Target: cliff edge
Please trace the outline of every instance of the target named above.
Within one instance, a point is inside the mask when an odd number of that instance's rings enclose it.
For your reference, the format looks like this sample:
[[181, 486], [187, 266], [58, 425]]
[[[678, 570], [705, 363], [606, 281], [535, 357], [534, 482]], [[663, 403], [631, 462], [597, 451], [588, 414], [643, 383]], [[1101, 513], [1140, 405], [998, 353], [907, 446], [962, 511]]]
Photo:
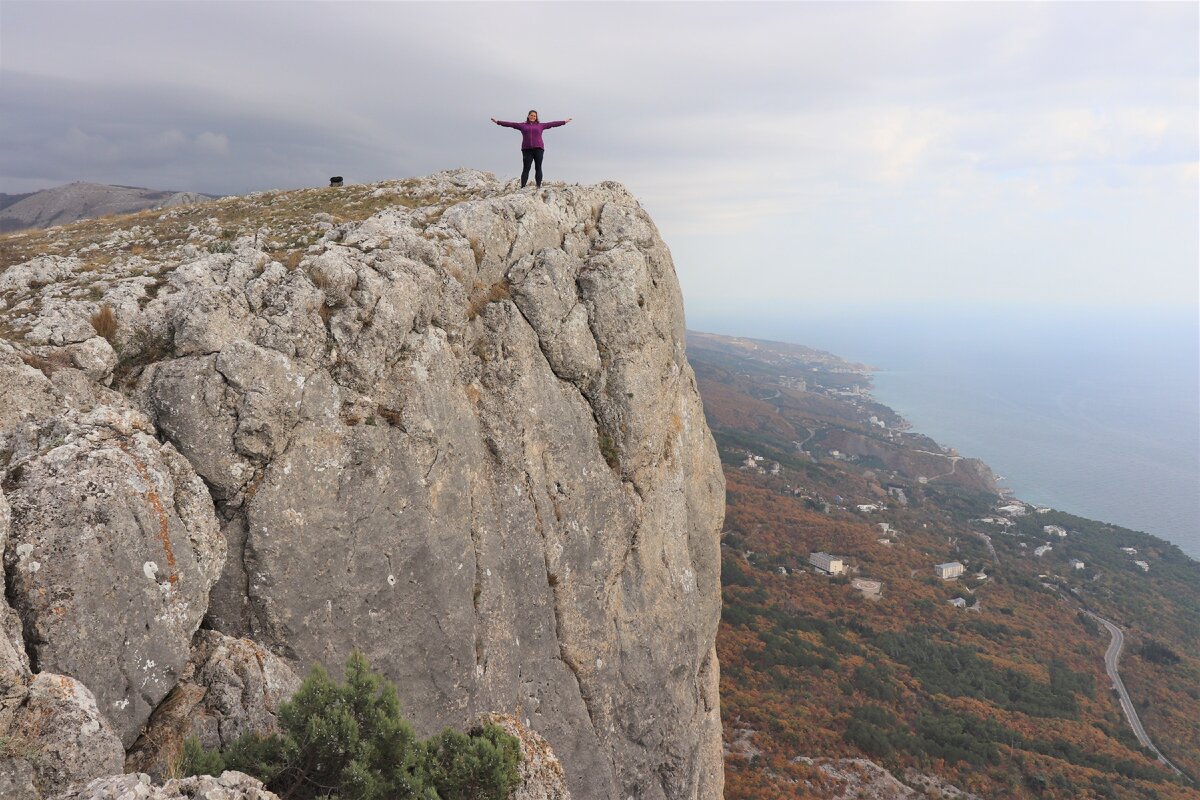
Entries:
[[[0, 750], [0, 766], [31, 798], [120, 769], [119, 758], [155, 751], [182, 724], [211, 744], [271, 724], [272, 703], [314, 662], [337, 670], [354, 647], [397, 684], [406, 713], [424, 735], [492, 713], [510, 714], [550, 741], [574, 798], [719, 798], [723, 787], [715, 637], [720, 609], [718, 537], [724, 512], [724, 479], [685, 352], [682, 302], [669, 251], [639, 203], [618, 183], [521, 190], [474, 170], [455, 170], [424, 178], [362, 186], [259, 194], [4, 237], [0, 245], [0, 525], [7, 604], [0, 611], [0, 736], [23, 745]], [[92, 762], [79, 769], [21, 749], [46, 746], [45, 732], [65, 726]], [[29, 719], [37, 702], [54, 710]]]

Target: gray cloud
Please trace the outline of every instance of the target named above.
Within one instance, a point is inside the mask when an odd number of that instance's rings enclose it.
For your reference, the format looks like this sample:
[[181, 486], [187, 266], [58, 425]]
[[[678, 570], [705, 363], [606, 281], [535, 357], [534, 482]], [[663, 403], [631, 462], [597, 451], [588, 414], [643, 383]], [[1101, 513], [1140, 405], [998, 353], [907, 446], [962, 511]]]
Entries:
[[0, 11], [0, 191], [22, 191], [79, 179], [221, 193], [320, 184], [332, 173], [362, 182], [469, 165], [512, 176], [519, 167], [517, 135], [491, 126], [488, 117], [519, 118], [532, 106], [546, 118], [575, 117], [574, 125], [547, 133], [550, 178], [623, 181], [644, 200], [675, 250], [690, 307], [704, 311], [769, 296], [804, 302], [852, 297], [865, 303], [929, 298], [1078, 303], [1193, 303], [1197, 292], [1197, 85], [1200, 17], [1192, 4], [254, 3], [6, 3]]

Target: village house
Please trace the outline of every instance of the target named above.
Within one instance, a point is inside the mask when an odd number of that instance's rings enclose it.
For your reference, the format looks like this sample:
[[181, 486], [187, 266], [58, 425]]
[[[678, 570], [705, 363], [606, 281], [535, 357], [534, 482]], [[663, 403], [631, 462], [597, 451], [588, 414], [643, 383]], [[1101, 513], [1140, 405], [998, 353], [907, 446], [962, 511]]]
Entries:
[[1026, 507], [1022, 504], [1016, 503], [1012, 503], [999, 507], [995, 510], [1001, 513], [1013, 516], [1023, 516], [1027, 511]]
[[1072, 569], [1079, 570], [1083, 570], [1085, 567], [1085, 562], [1076, 558], [1071, 558], [1069, 563]]
[[1150, 567], [1149, 563], [1143, 560], [1137, 560], [1133, 562], [1144, 571], [1142, 572], [1148, 572]]
[[878, 510], [879, 506], [875, 504], [861, 504], [856, 506], [859, 511], [863, 513], [870, 513]]
[[1043, 527], [1043, 531], [1048, 535], [1054, 535], [1060, 537], [1067, 537], [1067, 531], [1063, 527], [1056, 525], [1047, 525]]
[[963, 609], [967, 608], [967, 602], [964, 598], [960, 597], [954, 597], [956, 598], [951, 598], [948, 602], [958, 608]]
[[1034, 553], [1035, 557], [1040, 557], [1049, 552], [1053, 549], [1052, 546], [1047, 543], [1034, 549]]

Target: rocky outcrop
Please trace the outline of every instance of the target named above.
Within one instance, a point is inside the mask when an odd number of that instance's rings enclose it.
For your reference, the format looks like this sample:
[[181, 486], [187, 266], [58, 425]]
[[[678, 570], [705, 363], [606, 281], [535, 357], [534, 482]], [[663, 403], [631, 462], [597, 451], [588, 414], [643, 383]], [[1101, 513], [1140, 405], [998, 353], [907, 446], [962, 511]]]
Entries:
[[34, 415], [7, 427], [7, 475], [3, 489], [11, 509], [11, 526], [5, 551], [6, 593], [24, 623], [25, 639], [35, 669], [72, 676], [86, 684], [127, 745], [132, 744], [152, 711], [175, 684], [188, 657], [189, 643], [207, 608], [209, 591], [220, 573], [225, 548], [206, 487], [175, 448], [156, 439], [150, 420], [117, 394], [97, 386], [56, 384], [9, 353], [0, 352], [0, 368], [14, 380], [23, 380], [33, 408], [53, 410], [48, 415]]
[[[246, 638], [300, 670], [317, 661], [336, 670], [355, 647], [398, 685], [406, 712], [424, 735], [496, 711], [510, 712], [551, 743], [574, 798], [714, 798], [722, 784], [715, 636], [720, 604], [718, 537], [724, 504], [722, 475], [685, 354], [681, 297], [668, 250], [637, 201], [616, 183], [521, 192], [482, 173], [464, 170], [415, 181], [218, 202], [195, 218], [174, 210], [138, 228], [150, 251], [119, 230], [33, 270], [27, 263], [0, 277], [0, 315], [18, 352], [6, 353], [0, 382], [17, 393], [17, 411], [0, 418], [0, 463], [15, 524], [5, 553], [10, 597], [38, 669], [58, 669], [84, 682], [130, 746], [165, 697], [230, 697], [205, 708], [211, 737], [261, 720], [242, 692], [259, 672], [232, 669], [238, 680], [198, 683], [204, 667], [187, 646], [199, 620], [226, 637]], [[92, 317], [106, 303], [119, 324], [106, 331]], [[83, 519], [83, 535], [68, 535], [73, 518]]]
[[92, 781], [82, 788], [78, 788], [59, 796], [56, 800], [278, 800], [277, 795], [266, 790], [261, 782], [242, 773], [234, 771], [226, 771], [220, 777], [204, 776], [168, 780], [160, 786], [154, 784], [148, 775], [138, 773], [100, 778]]
[[276, 717], [280, 705], [299, 688], [300, 680], [286, 662], [250, 640], [231, 638], [215, 631], [198, 631], [192, 646], [192, 655], [178, 682], [167, 699], [156, 708], [145, 731], [130, 751], [126, 763], [127, 771], [148, 773], [154, 778], [164, 778], [182, 752], [184, 740], [194, 735], [206, 749], [225, 748], [246, 733], [264, 736], [280, 731]]
[[566, 784], [566, 775], [560, 762], [545, 739], [529, 729], [519, 720], [508, 714], [487, 714], [480, 718], [480, 725], [496, 725], [519, 742], [521, 753], [521, 761], [518, 767], [520, 782], [506, 800], [570, 800], [571, 796]]

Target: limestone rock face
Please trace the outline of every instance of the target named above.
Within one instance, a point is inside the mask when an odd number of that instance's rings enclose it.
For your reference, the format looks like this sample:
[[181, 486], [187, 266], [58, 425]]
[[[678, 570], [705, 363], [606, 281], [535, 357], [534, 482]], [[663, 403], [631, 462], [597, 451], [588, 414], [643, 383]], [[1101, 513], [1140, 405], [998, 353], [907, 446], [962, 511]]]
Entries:
[[144, 733], [131, 750], [126, 761], [126, 770], [147, 773], [156, 778], [164, 777], [173, 761], [181, 753], [184, 740], [194, 734], [205, 748], [226, 748], [243, 734], [268, 735], [279, 731], [276, 716], [279, 706], [299, 688], [300, 680], [286, 662], [250, 640], [229, 637], [215, 631], [198, 631], [192, 646], [192, 655], [179, 681], [167, 699], [155, 710]]
[[[7, 430], [10, 453], [5, 491], [12, 518], [5, 553], [8, 594], [21, 617], [37, 669], [72, 676], [87, 685], [127, 745], [132, 744], [149, 715], [176, 682], [187, 658], [190, 640], [207, 609], [208, 592], [221, 571], [225, 547], [206, 488], [182, 456], [156, 439], [149, 420], [118, 395], [100, 390], [93, 399], [106, 404], [71, 408], [59, 415], [31, 420]], [[44, 378], [47, 404], [63, 401]]]
[[24, 688], [23, 697], [4, 727], [5, 753], [0, 754], [0, 788], [7, 785], [5, 797], [48, 797], [79, 781], [121, 770], [124, 756], [120, 741], [107, 719], [101, 714], [91, 693], [83, 684], [69, 677], [43, 672], [33, 677]]
[[[669, 252], [638, 202], [616, 183], [520, 192], [484, 173], [462, 170], [376, 187], [353, 202], [380, 209], [359, 223], [311, 211], [332, 194], [312, 193], [307, 224], [288, 233], [301, 246], [284, 259], [268, 233], [217, 239], [219, 201], [207, 250], [188, 242], [161, 259], [154, 292], [144, 283], [147, 265], [104, 267], [103, 301], [116, 310], [119, 362], [74, 354], [98, 305], [19, 273], [0, 288], [20, 352], [69, 365], [50, 372], [48, 395], [23, 397], [5, 484], [14, 519], [6, 563], [32, 650], [92, 688], [130, 746], [154, 707], [181, 678], [198, 612], [225, 637], [247, 637], [300, 670], [317, 661], [336, 671], [355, 647], [398, 685], [405, 711], [425, 736], [447, 725], [463, 728], [483, 712], [508, 711], [551, 743], [574, 798], [717, 798], [723, 789], [715, 634], [720, 609], [718, 536], [724, 507], [723, 477], [685, 353], [681, 296]], [[64, 605], [64, 623], [40, 591], [71, 582], [69, 551], [99, 563], [103, 593]], [[126, 604], [130, 630], [150, 623], [153, 635], [87, 641], [80, 619], [108, 631], [94, 612], [110, 596]], [[107, 515], [66, 551], [66, 518]], [[279, 218], [279, 201], [250, 198], [235, 210]], [[212, 536], [211, 506], [229, 552], [223, 566]], [[232, 697], [219, 716], [236, 721], [245, 701]], [[110, 375], [125, 407], [94, 384]], [[70, 255], [44, 267], [72, 276]], [[169, 540], [176, 562], [169, 568], [161, 546]], [[11, 358], [10, 374], [32, 370]]]

